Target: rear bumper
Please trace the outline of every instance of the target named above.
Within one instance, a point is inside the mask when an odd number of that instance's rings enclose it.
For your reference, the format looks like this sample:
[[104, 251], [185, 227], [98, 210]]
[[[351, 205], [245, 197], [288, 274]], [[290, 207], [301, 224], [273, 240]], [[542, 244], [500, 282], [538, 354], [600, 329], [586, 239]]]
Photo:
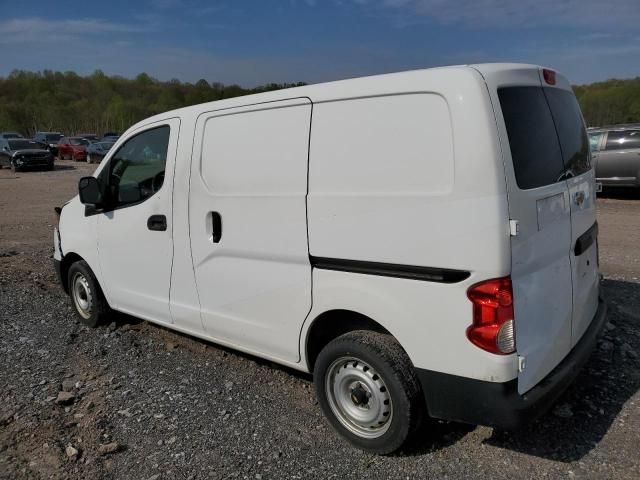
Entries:
[[589, 327], [581, 339], [562, 362], [537, 385], [523, 395], [517, 393], [517, 379], [502, 383], [484, 381], [420, 369], [416, 370], [422, 386], [430, 416], [441, 419], [494, 427], [510, 430], [518, 428], [524, 424], [534, 420], [545, 413], [576, 377], [588, 359], [606, 322], [606, 304], [600, 298], [597, 312]]

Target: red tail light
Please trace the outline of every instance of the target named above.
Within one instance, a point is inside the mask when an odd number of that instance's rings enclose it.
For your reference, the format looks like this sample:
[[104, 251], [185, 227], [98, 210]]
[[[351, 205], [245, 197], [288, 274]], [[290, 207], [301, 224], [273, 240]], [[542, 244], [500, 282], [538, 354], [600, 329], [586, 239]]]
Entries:
[[513, 294], [511, 281], [509, 277], [488, 280], [474, 285], [468, 289], [467, 294], [473, 305], [473, 323], [467, 330], [467, 336], [472, 343], [486, 351], [497, 354], [505, 355], [515, 352]]
[[543, 69], [543, 77], [546, 83], [550, 85], [555, 85], [556, 83], [556, 72], [552, 70], [548, 69]]

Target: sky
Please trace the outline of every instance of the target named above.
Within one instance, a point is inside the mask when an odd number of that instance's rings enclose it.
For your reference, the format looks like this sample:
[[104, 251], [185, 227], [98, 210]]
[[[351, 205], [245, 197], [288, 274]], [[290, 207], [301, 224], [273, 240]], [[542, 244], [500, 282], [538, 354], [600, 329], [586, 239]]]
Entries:
[[272, 82], [320, 82], [387, 72], [446, 65], [500, 61], [533, 63], [551, 67], [565, 74], [574, 85], [615, 78], [640, 77], [640, 0], [226, 0], [130, 0], [90, 1], [0, 0], [0, 76], [5, 76], [15, 69], [73, 71], [85, 75], [97, 70], [132, 78], [143, 71], [160, 80], [196, 81], [200, 79], [249, 87]]

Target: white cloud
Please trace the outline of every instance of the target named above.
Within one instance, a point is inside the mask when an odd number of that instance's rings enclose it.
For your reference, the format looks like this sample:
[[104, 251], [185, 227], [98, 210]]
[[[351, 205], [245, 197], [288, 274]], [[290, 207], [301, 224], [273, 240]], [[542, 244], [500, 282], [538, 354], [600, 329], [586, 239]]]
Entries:
[[13, 19], [0, 22], [0, 44], [37, 43], [41, 44], [56, 43], [82, 38], [86, 36], [94, 36], [103, 34], [128, 33], [137, 33], [147, 31], [146, 27], [112, 23], [90, 18], [81, 19], [51, 20], [37, 17]]
[[[367, 8], [374, 8], [395, 14], [399, 23], [404, 25], [421, 21], [426, 17], [444, 24], [459, 24], [469, 27], [492, 27], [513, 28], [546, 26], [589, 27], [612, 27], [637, 29], [640, 22], [640, 1], [635, 0], [458, 0], [371, 0], [366, 2]], [[355, 3], [364, 4], [363, 0], [351, 0]]]

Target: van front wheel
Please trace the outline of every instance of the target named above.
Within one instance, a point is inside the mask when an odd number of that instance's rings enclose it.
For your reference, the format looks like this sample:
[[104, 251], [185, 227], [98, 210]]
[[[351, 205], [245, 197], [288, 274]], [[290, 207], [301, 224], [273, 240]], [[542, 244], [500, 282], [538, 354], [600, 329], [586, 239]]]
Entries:
[[320, 406], [330, 422], [337, 431], [356, 447], [372, 453], [387, 454], [399, 449], [412, 434], [418, 430], [424, 415], [424, 402], [422, 392], [411, 362], [397, 341], [389, 335], [371, 331], [358, 330], [344, 334], [326, 345], [317, 358], [314, 369], [314, 380]]
[[75, 311], [81, 323], [93, 328], [105, 322], [111, 311], [111, 310], [93, 273], [85, 261], [77, 261], [70, 266], [67, 277], [69, 293]]

